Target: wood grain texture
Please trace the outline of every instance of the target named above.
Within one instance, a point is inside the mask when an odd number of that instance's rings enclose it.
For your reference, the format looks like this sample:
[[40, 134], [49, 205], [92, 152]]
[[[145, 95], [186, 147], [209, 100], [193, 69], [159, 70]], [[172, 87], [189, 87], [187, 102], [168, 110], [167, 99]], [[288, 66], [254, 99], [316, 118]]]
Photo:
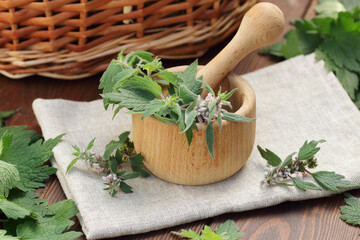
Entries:
[[[153, 232], [131, 236], [125, 236], [114, 239], [121, 240], [134, 240], [145, 239], [154, 240], [177, 239], [169, 231], [178, 231], [182, 229], [191, 229], [197, 232], [201, 231], [205, 224], [215, 228], [226, 220], [231, 219], [235, 220], [241, 231], [245, 232], [244, 239], [287, 239], [352, 240], [359, 239], [360, 228], [351, 226], [339, 219], [340, 214], [339, 206], [344, 205], [343, 194], [330, 197], [297, 202], [288, 202], [267, 208], [238, 213], [230, 213], [216, 217]], [[100, 75], [95, 76], [84, 80], [69, 82], [36, 77], [19, 80], [10, 80], [4, 77], [0, 77], [0, 111], [16, 109], [19, 113], [6, 121], [6, 125], [26, 125], [40, 133], [40, 129], [33, 113], [31, 106], [33, 100], [39, 97], [47, 99], [54, 98], [61, 98], [82, 101], [88, 101], [100, 98], [97, 88]], [[316, 0], [268, 0], [276, 4], [285, 13], [285, 22], [303, 17], [314, 17], [314, 12], [312, 8]], [[235, 69], [235, 73], [242, 74], [276, 63], [278, 59], [267, 56], [260, 56], [255, 52], [248, 55]], [[52, 176], [46, 183], [46, 187], [38, 191], [53, 204], [66, 198], [56, 177]], [[211, 50], [198, 60], [200, 64], [205, 64], [217, 54], [226, 44], [225, 42], [211, 49]], [[168, 60], [163, 63], [166, 68], [174, 66], [190, 64], [193, 60]], [[78, 220], [72, 229], [81, 230]], [[350, 192], [360, 198], [360, 190]], [[291, 26], [286, 23], [285, 31], [289, 30]]]
[[[222, 132], [217, 122], [212, 123], [215, 137], [214, 146], [214, 160], [211, 156], [206, 145], [206, 124], [202, 123], [196, 124], [199, 131], [193, 130], [193, 139], [189, 147], [185, 134], [179, 134], [180, 130], [178, 126], [174, 124], [167, 124], [153, 117], [148, 117], [142, 120], [142, 114], [137, 114], [132, 116], [133, 136], [135, 148], [137, 152], [141, 152], [144, 157], [144, 164], [149, 171], [156, 176], [169, 182], [187, 185], [203, 185], [218, 182], [231, 176], [238, 172], [246, 162], [253, 148], [255, 137], [255, 133], [256, 121], [250, 122], [233, 122], [222, 120]], [[231, 75], [226, 79], [230, 89], [222, 89], [227, 90], [238, 88], [238, 89], [229, 100], [234, 108], [236, 114], [250, 118], [256, 118], [256, 103], [255, 94], [251, 86], [243, 79], [237, 75]], [[184, 72], [185, 66], [172, 69], [175, 72]]]

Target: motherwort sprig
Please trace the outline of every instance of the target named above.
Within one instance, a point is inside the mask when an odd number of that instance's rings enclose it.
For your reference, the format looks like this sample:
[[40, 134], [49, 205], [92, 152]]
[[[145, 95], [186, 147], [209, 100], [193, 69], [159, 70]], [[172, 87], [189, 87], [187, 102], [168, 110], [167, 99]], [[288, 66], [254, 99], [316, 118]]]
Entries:
[[[324, 140], [315, 141], [313, 140], [309, 142], [307, 140], [300, 149], [296, 157], [296, 151], [287, 156], [283, 162], [280, 157], [268, 149], [262, 149], [259, 145], [257, 147], [262, 157], [267, 160], [267, 165], [265, 168], [265, 178], [261, 183], [273, 186], [275, 185], [294, 186], [304, 191], [309, 190], [330, 190], [335, 192], [339, 192], [339, 189], [346, 189], [358, 187], [360, 186], [343, 179], [346, 177], [334, 172], [323, 171], [311, 172], [310, 169], [314, 169], [317, 165], [317, 159], [315, 155], [320, 149], [317, 145], [326, 141]], [[310, 175], [318, 185], [312, 182], [304, 181], [303, 178]], [[289, 180], [293, 182], [293, 184], [288, 184]]]
[[[230, 121], [243, 122], [250, 122], [255, 120], [236, 114], [227, 111], [221, 107], [225, 105], [231, 108], [231, 104], [228, 100], [237, 89], [227, 92], [218, 92], [217, 97], [211, 87], [204, 82], [201, 77], [197, 77], [198, 62], [196, 60], [191, 64], [181, 73], [176, 73], [170, 72], [163, 68], [160, 59], [147, 52], [136, 52], [130, 53], [124, 56], [122, 51], [118, 57], [112, 61], [100, 80], [99, 88], [104, 90], [101, 96], [103, 97], [105, 110], [110, 105], [116, 106], [115, 115], [123, 108], [127, 108], [133, 114], [142, 114], [142, 119], [152, 116], [168, 124], [175, 124], [179, 126], [180, 132], [185, 134], [189, 145], [191, 144], [193, 136], [193, 130], [198, 131], [196, 123], [204, 123], [207, 125], [206, 132], [206, 143], [210, 154], [214, 159], [214, 130], [212, 124], [217, 121], [221, 128], [222, 119]], [[209, 93], [205, 99], [200, 98], [205, 87]]]
[[[150, 175], [144, 170], [143, 157], [139, 154], [135, 154], [133, 142], [130, 141], [129, 136], [130, 132], [124, 132], [118, 137], [119, 141], [111, 141], [106, 147], [103, 156], [93, 151], [93, 147], [95, 140], [95, 138], [91, 141], [85, 149], [81, 150], [78, 146], [74, 145], [73, 147], [75, 151], [73, 154], [76, 158], [72, 160], [67, 169], [67, 173], [75, 165], [78, 160], [83, 160], [93, 169], [99, 174], [103, 174], [102, 178], [107, 186], [104, 190], [107, 190], [111, 196], [114, 196], [117, 192], [132, 193], [132, 188], [124, 181], [135, 178], [139, 176], [146, 177]], [[132, 172], [129, 173], [123, 169], [123, 163], [125, 163], [130, 161]], [[111, 154], [115, 151], [114, 155]]]

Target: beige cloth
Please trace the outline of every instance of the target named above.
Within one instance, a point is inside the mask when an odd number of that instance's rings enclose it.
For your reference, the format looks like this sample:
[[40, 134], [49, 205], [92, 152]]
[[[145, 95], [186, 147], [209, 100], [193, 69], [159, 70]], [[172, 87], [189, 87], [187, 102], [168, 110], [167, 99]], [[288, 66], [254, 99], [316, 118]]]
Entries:
[[[219, 183], [203, 186], [183, 186], [165, 182], [153, 176], [145, 179], [140, 178], [129, 181], [135, 192], [131, 194], [119, 194], [112, 199], [107, 192], [102, 190], [104, 186], [101, 176], [89, 171], [83, 163], [79, 163], [68, 175], [64, 176], [66, 168], [72, 159], [73, 143], [85, 149], [88, 142], [96, 136], [95, 150], [101, 151], [110, 140], [114, 139], [125, 130], [131, 130], [131, 116], [123, 113], [118, 114], [112, 121], [112, 110], [104, 111], [101, 100], [90, 102], [76, 102], [64, 100], [50, 100], [36, 99], [32, 105], [46, 140], [66, 132], [64, 139], [54, 149], [55, 159], [54, 166], [58, 168], [57, 175], [67, 196], [75, 201], [79, 210], [82, 227], [88, 239], [94, 239], [146, 232], [211, 217], [228, 212], [237, 212], [275, 205], [285, 201], [295, 201], [332, 195], [327, 191], [312, 191], [302, 192], [293, 187], [271, 187], [261, 186], [259, 182], [263, 179], [265, 162], [255, 148], [243, 169], [232, 177]], [[318, 170], [336, 171], [355, 183], [360, 183], [360, 112], [351, 101], [334, 75], [325, 69], [323, 62], [316, 62], [313, 55], [300, 56], [242, 76], [254, 87], [257, 98], [257, 128], [255, 144], [272, 150], [284, 159], [288, 154], [297, 150], [305, 140], [327, 139], [326, 143], [321, 144], [321, 150], [318, 154], [319, 163]]]

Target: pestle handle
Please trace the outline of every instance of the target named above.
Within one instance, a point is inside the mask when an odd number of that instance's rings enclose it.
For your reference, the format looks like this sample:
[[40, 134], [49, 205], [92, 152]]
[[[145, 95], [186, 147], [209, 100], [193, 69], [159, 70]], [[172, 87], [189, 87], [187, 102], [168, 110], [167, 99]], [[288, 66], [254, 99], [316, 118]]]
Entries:
[[[255, 4], [244, 16], [242, 22], [237, 32], [233, 38], [223, 50], [205, 66], [198, 72], [197, 76], [203, 76], [203, 80], [213, 88], [217, 87], [224, 77], [250, 52], [256, 49], [272, 43], [282, 32], [284, 27], [284, 16], [280, 9], [274, 4], [266, 2]], [[205, 97], [207, 93], [204, 89], [202, 97]]]

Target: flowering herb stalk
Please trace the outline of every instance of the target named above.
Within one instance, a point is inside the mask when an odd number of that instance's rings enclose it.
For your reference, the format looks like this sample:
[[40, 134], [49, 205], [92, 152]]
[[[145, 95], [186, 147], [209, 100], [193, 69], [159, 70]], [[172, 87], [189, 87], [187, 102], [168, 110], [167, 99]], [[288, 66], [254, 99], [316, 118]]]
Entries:
[[[250, 122], [254, 120], [229, 112], [222, 107], [227, 106], [231, 109], [231, 105], [228, 100], [237, 89], [227, 92], [223, 92], [219, 91], [217, 95], [214, 92], [206, 83], [202, 81], [202, 77], [196, 77], [198, 65], [197, 60], [188, 66], [183, 73], [173, 73], [164, 69], [160, 59], [147, 52], [135, 52], [124, 56], [122, 51], [116, 60], [113, 60], [101, 78], [99, 88], [104, 90], [102, 95], [105, 109], [111, 104], [116, 106], [115, 115], [123, 108], [127, 108], [133, 114], [142, 114], [142, 119], [152, 116], [168, 124], [177, 124], [182, 132], [180, 133], [185, 133], [189, 145], [191, 144], [193, 136], [193, 130], [198, 130], [195, 123], [203, 123], [207, 125], [206, 132], [206, 143], [210, 154], [214, 159], [214, 130], [212, 124], [217, 121], [221, 129], [222, 119], [230, 121], [245, 122]], [[205, 100], [201, 98], [201, 94], [204, 89], [203, 85], [209, 92]], [[168, 91], [162, 91], [164, 87]]]
[[[75, 165], [78, 160], [83, 160], [93, 169], [99, 174], [103, 175], [104, 184], [108, 186], [103, 190], [107, 190], [111, 196], [114, 196], [117, 192], [132, 193], [132, 188], [124, 181], [142, 176], [146, 178], [149, 174], [144, 170], [144, 167], [141, 154], [134, 154], [134, 146], [128, 137], [130, 132], [124, 132], [118, 137], [119, 141], [111, 141], [106, 147], [103, 156], [93, 151], [94, 139], [89, 143], [86, 149], [82, 150], [77, 146], [73, 146], [75, 151], [73, 154], [76, 158], [72, 160], [67, 169], [67, 173]], [[123, 164], [130, 161], [132, 172], [128, 172], [123, 169]], [[111, 154], [115, 151], [114, 155]]]
[[[317, 145], [326, 141], [324, 140], [314, 141], [306, 141], [300, 149], [298, 155], [294, 152], [287, 156], [283, 162], [280, 157], [268, 149], [262, 149], [259, 145], [257, 147], [262, 157], [267, 160], [267, 165], [265, 168], [265, 178], [261, 183], [273, 186], [278, 185], [291, 186], [295, 186], [301, 190], [305, 191], [308, 190], [330, 190], [334, 192], [339, 192], [339, 189], [346, 189], [358, 187], [360, 186], [343, 179], [346, 177], [334, 172], [323, 171], [311, 172], [310, 169], [314, 169], [317, 165], [317, 159], [315, 155], [320, 149]], [[307, 176], [311, 176], [315, 182], [310, 182], [302, 180]], [[293, 184], [289, 184], [290, 180]]]

